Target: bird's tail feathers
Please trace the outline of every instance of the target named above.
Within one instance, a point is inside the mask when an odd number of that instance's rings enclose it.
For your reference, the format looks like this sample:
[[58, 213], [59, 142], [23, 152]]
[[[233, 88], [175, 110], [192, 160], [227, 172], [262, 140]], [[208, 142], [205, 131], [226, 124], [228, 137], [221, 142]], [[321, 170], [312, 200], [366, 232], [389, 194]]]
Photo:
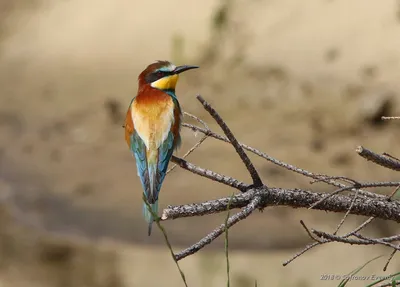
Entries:
[[[143, 214], [145, 219], [148, 224], [148, 234], [150, 237], [152, 229], [152, 224], [154, 220], [153, 212], [156, 216], [158, 213], [158, 200], [156, 200], [155, 203], [147, 205], [145, 202], [143, 205]], [[151, 210], [150, 212], [149, 208], [150, 206]]]
[[157, 162], [150, 162], [152, 161], [148, 162], [148, 170], [149, 182], [148, 193], [149, 191], [148, 197], [150, 202], [152, 202], [158, 199], [158, 192], [157, 188], [158, 182], [158, 177], [157, 172], [158, 174], [157, 167]]

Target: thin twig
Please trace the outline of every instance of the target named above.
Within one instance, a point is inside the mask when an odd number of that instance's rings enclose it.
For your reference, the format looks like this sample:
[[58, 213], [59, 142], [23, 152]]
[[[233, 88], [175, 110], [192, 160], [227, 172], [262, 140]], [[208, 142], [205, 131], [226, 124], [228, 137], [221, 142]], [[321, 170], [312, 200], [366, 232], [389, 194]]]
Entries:
[[202, 125], [203, 125], [206, 130], [210, 130], [210, 129], [206, 122], [201, 119], [198, 117], [194, 115], [187, 112], [182, 113], [186, 116], [187, 116], [193, 119], [198, 122]]
[[282, 266], [286, 266], [293, 261], [311, 249], [319, 245], [330, 242], [328, 240], [317, 238], [314, 236], [306, 225], [303, 220], [300, 220], [300, 223], [310, 238], [314, 241], [316, 241], [313, 243], [308, 245], [289, 259], [284, 262]]
[[354, 195], [353, 199], [349, 208], [340, 222], [335, 231], [333, 234], [336, 235], [341, 227], [342, 226], [349, 215], [354, 204], [354, 203], [356, 200], [358, 196], [358, 190], [357, 190]]
[[[181, 157], [184, 159], [188, 156], [202, 144], [208, 137], [208, 135], [207, 134], [203, 134], [203, 137], [191, 148]], [[208, 124], [196, 116], [192, 114], [185, 112], [183, 112], [184, 115], [189, 117], [195, 120], [201, 124], [203, 125], [206, 130], [209, 130]], [[177, 166], [177, 164], [175, 164], [167, 171], [166, 175], [167, 174], [174, 170]]]
[[400, 118], [400, 117], [396, 116], [382, 116], [381, 119], [384, 120], [399, 120]]
[[388, 199], [389, 201], [392, 200], [392, 199], [396, 194], [399, 190], [400, 189], [400, 185], [398, 186], [397, 186], [389, 196]]
[[340, 180], [355, 186], [355, 187], [359, 185], [359, 182], [353, 179], [347, 177], [341, 176], [325, 176], [325, 175], [314, 179], [311, 181], [309, 182], [312, 184], [319, 182], [326, 182], [326, 180]]
[[[272, 157], [265, 153], [247, 145], [242, 143], [239, 143], [241, 147], [253, 153], [258, 156], [263, 158], [278, 166], [310, 178], [315, 179], [319, 179], [324, 182], [330, 185], [335, 186], [339, 188], [348, 187], [341, 183], [329, 178], [333, 178], [323, 174], [315, 173], [306, 170], [287, 163], [281, 161]], [[183, 123], [183, 126], [193, 131], [197, 131], [208, 135], [208, 136], [227, 143], [230, 143], [229, 139], [223, 136], [209, 130], [193, 125], [187, 123]], [[382, 198], [385, 196], [375, 193], [368, 192], [366, 191], [360, 190], [360, 195], [368, 196], [374, 198], [379, 197], [377, 198]], [[351, 190], [355, 192], [355, 189]]]
[[198, 94], [197, 98], [203, 106], [210, 114], [218, 124], [221, 128], [230, 142], [233, 146], [243, 162], [248, 170], [252, 178], [254, 187], [258, 187], [263, 185], [262, 181], [257, 171], [247, 155], [229, 128], [223, 120], [210, 104], [206, 101]]
[[230, 177], [223, 175], [217, 173], [197, 166], [183, 159], [179, 158], [175, 156], [172, 156], [171, 161], [177, 164], [182, 168], [187, 170], [193, 173], [221, 183], [242, 191], [245, 191], [248, 187], [248, 185], [242, 182]]
[[397, 249], [394, 249], [390, 255], [389, 256], [387, 261], [384, 266], [383, 271], [386, 271], [390, 263], [397, 251]]
[[364, 228], [369, 224], [375, 219], [375, 217], [371, 217], [369, 218], [356, 228], [352, 231], [342, 236], [345, 238], [349, 237], [353, 235], [358, 232]]
[[313, 209], [314, 208], [325, 200], [332, 196], [344, 191], [353, 190], [357, 191], [361, 194], [360, 189], [362, 188], [366, 188], [387, 187], [396, 187], [400, 185], [400, 182], [395, 182], [389, 181], [391, 182], [374, 182], [358, 183], [357, 181], [356, 185], [352, 186], [346, 186], [342, 188], [338, 189], [322, 198], [320, 202], [316, 202], [316, 203], [309, 207], [309, 209]]
[[231, 198], [228, 204], [227, 213], [227, 215], [225, 219], [225, 251], [226, 263], [227, 281], [227, 287], [230, 287], [230, 271], [229, 252], [229, 233], [228, 222], [230, 215], [230, 204], [234, 194], [232, 194]]
[[[208, 137], [207, 135], [204, 135], [200, 140], [185, 153], [182, 157], [182, 159], [184, 159], [188, 156], [202, 144]], [[173, 171], [173, 170], [179, 165], [175, 164], [167, 171], [166, 175], [167, 174]]]
[[360, 245], [374, 245], [378, 244], [387, 246], [395, 249], [400, 250], [400, 247], [397, 246], [391, 243], [386, 240], [379, 239], [375, 239], [367, 238], [359, 234], [355, 234], [353, 235], [360, 239], [357, 239], [345, 238], [342, 236], [335, 235], [320, 231], [316, 230], [312, 230], [312, 233], [323, 239], [325, 239], [336, 242], [340, 242], [344, 243]]
[[[209, 244], [217, 238], [224, 232], [225, 228], [225, 224], [222, 224], [217, 228], [199, 241], [186, 249], [174, 255], [177, 261], [178, 261], [190, 255], [195, 253]], [[261, 199], [259, 196], [255, 196], [247, 206], [241, 211], [230, 217], [227, 222], [227, 228], [229, 228], [240, 221], [246, 218], [257, 208], [259, 204]]]
[[303, 220], [300, 220], [300, 223], [305, 230], [309, 237], [313, 240], [317, 242], [321, 243], [324, 241], [313, 236], [312, 232], [310, 230], [306, 225]]
[[158, 216], [152, 209], [144, 194], [143, 195], [142, 199], [145, 204], [148, 210], [152, 215], [154, 219], [155, 217], [155, 222], [162, 233], [167, 246], [174, 261], [180, 274], [182, 280], [185, 286], [188, 287], [185, 275], [180, 267], [180, 266], [174, 255], [174, 253], [166, 232], [166, 231], [160, 222], [160, 218]]
[[352, 189], [354, 187], [348, 186], [341, 188], [334, 191], [333, 192], [328, 194], [322, 198], [321, 199], [310, 206], [309, 209], [314, 209], [314, 208], [328, 199], [333, 196], [340, 193], [341, 192]]
[[313, 243], [306, 246], [306, 247], [289, 259], [287, 261], [283, 262], [283, 266], [286, 266], [299, 257], [311, 249], [319, 245], [321, 245], [325, 243], [326, 242], [319, 242], [317, 241]]

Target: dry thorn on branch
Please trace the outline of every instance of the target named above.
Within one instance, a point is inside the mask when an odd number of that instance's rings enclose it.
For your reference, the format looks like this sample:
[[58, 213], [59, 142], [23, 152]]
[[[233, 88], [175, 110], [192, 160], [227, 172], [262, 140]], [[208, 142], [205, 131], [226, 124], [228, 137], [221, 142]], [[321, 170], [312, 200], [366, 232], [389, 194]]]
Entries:
[[389, 157], [384, 155], [380, 155], [365, 148], [361, 146], [357, 147], [356, 152], [362, 157], [376, 164], [396, 171], [400, 171], [400, 161], [390, 158]]

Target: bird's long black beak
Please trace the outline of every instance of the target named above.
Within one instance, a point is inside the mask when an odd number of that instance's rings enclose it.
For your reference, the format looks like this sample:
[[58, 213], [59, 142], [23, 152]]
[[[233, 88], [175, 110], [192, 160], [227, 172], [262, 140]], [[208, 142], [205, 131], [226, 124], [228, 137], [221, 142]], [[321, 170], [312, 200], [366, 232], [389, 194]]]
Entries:
[[188, 70], [193, 69], [200, 68], [197, 66], [187, 65], [184, 65], [176, 67], [174, 71], [173, 70], [174, 74], [178, 74]]

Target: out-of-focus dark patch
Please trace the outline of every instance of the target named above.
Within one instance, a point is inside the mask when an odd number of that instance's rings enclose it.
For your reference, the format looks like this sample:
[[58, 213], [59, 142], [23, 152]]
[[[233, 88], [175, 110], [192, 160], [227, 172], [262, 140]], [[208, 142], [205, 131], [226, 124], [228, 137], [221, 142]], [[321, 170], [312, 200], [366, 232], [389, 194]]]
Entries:
[[344, 90], [344, 95], [348, 98], [357, 98], [361, 96], [362, 96], [365, 91], [365, 88], [360, 85], [352, 84], [348, 85], [347, 85]]
[[11, 130], [11, 131], [14, 136], [18, 136], [23, 132], [24, 128], [24, 124], [21, 118], [17, 113], [6, 111], [0, 111], [0, 128], [5, 127]]
[[34, 148], [33, 144], [25, 144], [22, 149], [22, 152], [26, 154], [32, 154]]
[[324, 141], [320, 138], [315, 138], [311, 140], [310, 146], [311, 150], [315, 152], [320, 152], [324, 150], [325, 146], [325, 145]]
[[62, 134], [67, 134], [68, 127], [66, 122], [62, 120], [57, 120], [43, 127], [39, 130], [39, 137], [40, 137], [42, 141], [49, 141], [53, 134], [63, 135]]
[[265, 110], [269, 109], [269, 110], [274, 108], [275, 104], [276, 103], [269, 98], [267, 97], [263, 97], [260, 99], [259, 106], [263, 109], [267, 109]]
[[237, 107], [242, 110], [245, 110], [250, 108], [250, 105], [246, 98], [242, 97], [239, 97], [237, 100]]
[[233, 277], [233, 284], [231, 285], [238, 286], [244, 286], [242, 287], [249, 286], [254, 286], [254, 278], [250, 275], [242, 272], [240, 273], [236, 273]]
[[301, 91], [304, 96], [308, 98], [312, 97], [314, 94], [314, 88], [311, 82], [306, 81], [302, 83], [301, 82], [300, 89]]
[[363, 68], [362, 68], [361, 72], [361, 76], [366, 80], [371, 80], [375, 79], [378, 75], [378, 67], [373, 65], [368, 65]]
[[121, 105], [117, 100], [113, 99], [107, 99], [104, 104], [107, 114], [109, 118], [113, 124], [121, 124], [124, 118], [121, 109]]
[[62, 120], [59, 120], [54, 122], [53, 127], [54, 131], [58, 132], [58, 133], [62, 134], [67, 132], [67, 124], [66, 122]]
[[345, 153], [337, 153], [339, 154], [335, 154], [332, 159], [332, 163], [337, 166], [342, 166], [347, 165], [351, 163], [351, 158], [349, 154]]
[[388, 124], [388, 121], [381, 120], [382, 116], [390, 116], [393, 109], [393, 102], [391, 98], [386, 98], [386, 99], [380, 102], [380, 106], [370, 115], [365, 118], [365, 122], [369, 125], [375, 128], [381, 128]]
[[49, 101], [49, 102], [53, 100], [55, 92], [54, 91], [53, 87], [50, 85], [48, 85], [44, 87], [42, 94], [42, 96], [45, 101]]
[[14, 0], [10, 1], [6, 0], [2, 0], [0, 3], [0, 40], [1, 40], [12, 34], [14, 31], [14, 25], [8, 25], [7, 20], [16, 15], [22, 11], [27, 11], [36, 9], [40, 7], [42, 0], [32, 0], [28, 1], [22, 0]]
[[284, 82], [288, 81], [289, 77], [288, 74], [285, 70], [285, 69], [279, 66], [268, 66], [264, 67], [259, 67], [248, 69], [248, 76], [254, 79], [263, 81], [266, 80], [274, 80], [280, 82]]
[[84, 182], [84, 183], [79, 184], [75, 187], [74, 191], [74, 195], [75, 194], [82, 196], [86, 196], [92, 194], [95, 190], [94, 186], [93, 184], [88, 182]]
[[395, 12], [396, 14], [397, 21], [400, 22], [400, 3], [398, 0], [397, 2], [397, 8]]
[[60, 150], [58, 149], [53, 149], [50, 154], [50, 159], [54, 162], [61, 162], [62, 158], [62, 155]]
[[340, 56], [340, 51], [336, 48], [329, 48], [325, 53], [324, 57], [326, 61], [326, 62], [331, 63], [335, 62]]
[[39, 257], [42, 262], [50, 264], [61, 264], [70, 262], [74, 254], [73, 249], [72, 247], [66, 244], [58, 243], [42, 243], [42, 245], [39, 252]]
[[322, 126], [320, 117], [315, 115], [311, 115], [311, 125], [313, 132], [318, 133], [324, 132], [323, 131], [323, 126]]
[[262, 168], [262, 172], [267, 175], [270, 176], [282, 176], [284, 172], [285, 171], [281, 168], [276, 166], [265, 166]]

